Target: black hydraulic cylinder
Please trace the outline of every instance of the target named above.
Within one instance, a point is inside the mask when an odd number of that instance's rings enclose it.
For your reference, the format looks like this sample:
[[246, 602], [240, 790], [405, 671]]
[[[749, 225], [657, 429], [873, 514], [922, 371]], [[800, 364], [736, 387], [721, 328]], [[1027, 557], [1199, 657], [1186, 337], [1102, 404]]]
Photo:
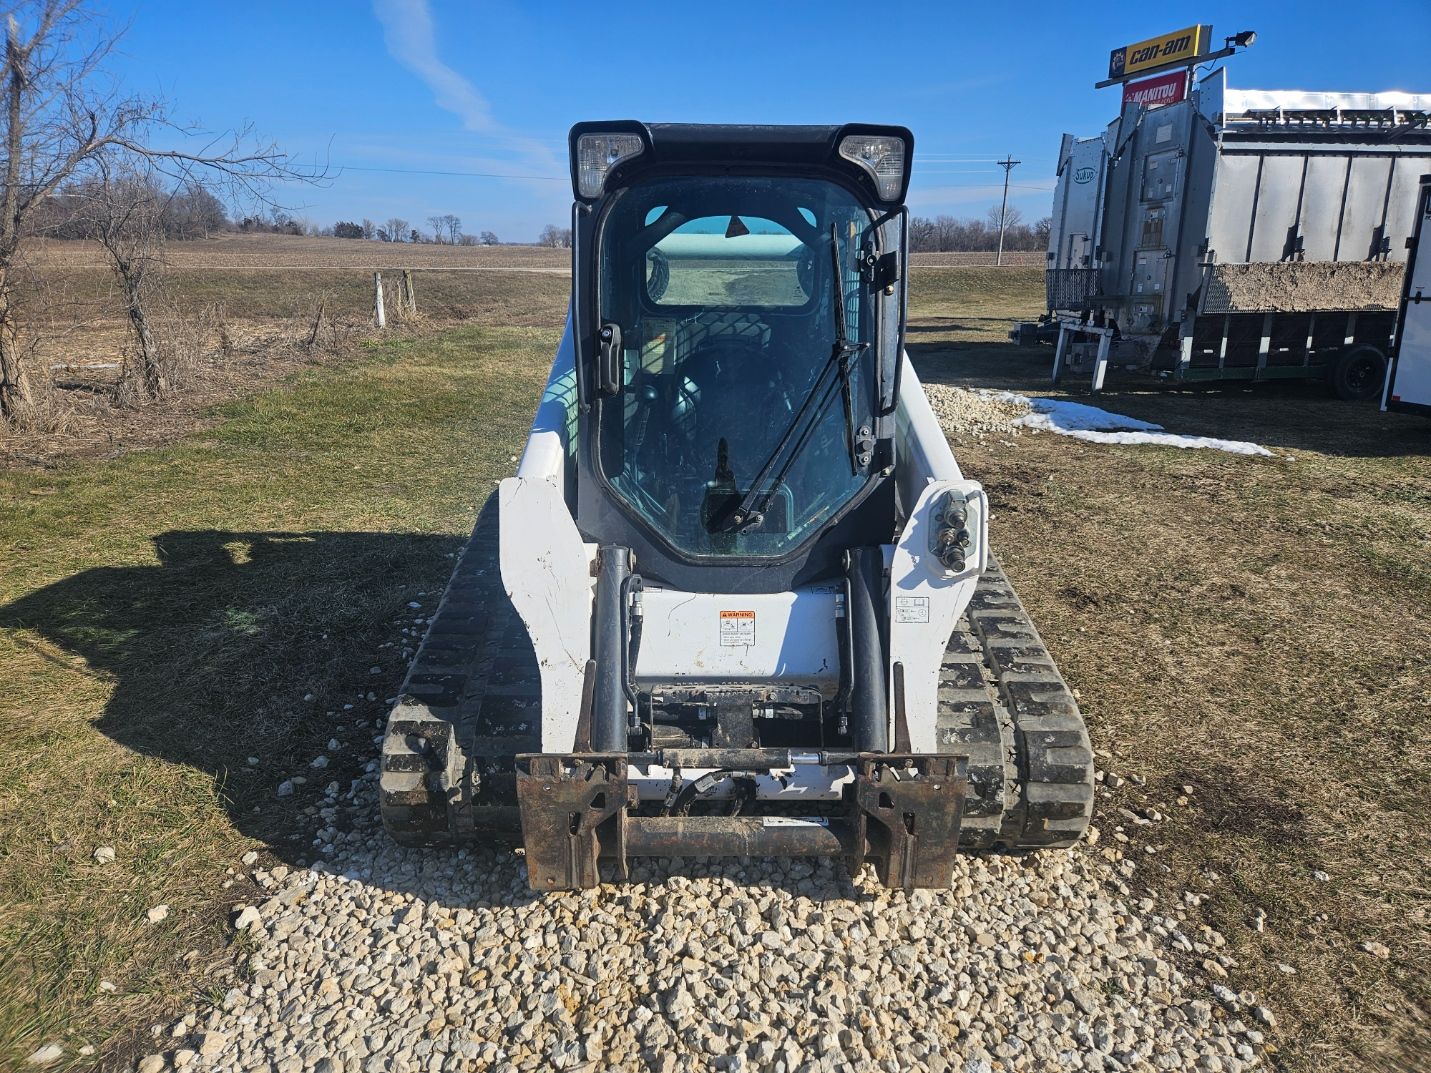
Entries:
[[883, 552], [879, 547], [851, 548], [847, 553], [847, 600], [852, 653], [851, 686], [852, 735], [857, 749], [867, 752], [888, 752], [888, 701], [886, 681], [886, 644], [883, 623]]
[[596, 752], [624, 752], [628, 749], [627, 730], [627, 704], [624, 689], [626, 622], [628, 611], [623, 602], [623, 584], [630, 572], [630, 549], [614, 545], [602, 545], [597, 552], [597, 574], [592, 625], [593, 656], [596, 664], [593, 709], [591, 714], [592, 746]]

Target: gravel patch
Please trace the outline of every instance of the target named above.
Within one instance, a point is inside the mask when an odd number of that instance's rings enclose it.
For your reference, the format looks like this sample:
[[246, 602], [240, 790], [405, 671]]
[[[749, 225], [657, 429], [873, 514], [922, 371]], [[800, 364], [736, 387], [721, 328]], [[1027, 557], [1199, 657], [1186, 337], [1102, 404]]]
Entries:
[[1010, 398], [941, 384], [923, 384], [924, 388], [936, 417], [946, 433], [954, 433], [981, 438], [988, 435], [1013, 436], [1021, 434], [1024, 430], [1017, 422], [1031, 413], [1028, 403]]
[[1160, 915], [1128, 886], [1137, 869], [1116, 847], [1085, 847], [1027, 857], [961, 857], [947, 892], [887, 892], [868, 870], [852, 882], [833, 862], [635, 862], [633, 883], [590, 892], [537, 896], [527, 889], [522, 858], [506, 851], [404, 851], [377, 827], [376, 784], [371, 772], [340, 797], [334, 784], [323, 801], [315, 867], [254, 873], [269, 898], [234, 910], [250, 949], [245, 970], [219, 1005], [154, 1031], [164, 1041], [142, 1068], [346, 1073], [397, 1070], [772, 1070], [781, 1073], [849, 1069], [991, 1073], [995, 1070], [1245, 1070], [1257, 1065], [1266, 1025], [1256, 996], [1189, 978], [1176, 959], [1219, 958], [1222, 936]]

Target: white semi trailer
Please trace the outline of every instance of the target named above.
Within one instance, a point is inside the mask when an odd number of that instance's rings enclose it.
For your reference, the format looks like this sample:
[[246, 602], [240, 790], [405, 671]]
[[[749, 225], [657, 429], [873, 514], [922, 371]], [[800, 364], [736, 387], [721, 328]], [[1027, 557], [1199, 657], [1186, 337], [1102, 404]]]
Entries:
[[1395, 337], [1382, 400], [1382, 409], [1421, 413], [1431, 417], [1431, 175], [1421, 176], [1413, 236], [1408, 243], [1409, 251]]
[[1021, 324], [1014, 337], [1058, 342], [1054, 378], [1072, 369], [1090, 373], [1096, 391], [1110, 367], [1181, 381], [1326, 377], [1342, 397], [1372, 399], [1382, 389], [1420, 176], [1431, 170], [1431, 95], [1231, 91], [1220, 68], [1194, 86], [1186, 100], [1154, 108], [1130, 104], [1102, 135], [1087, 139], [1063, 136], [1047, 264], [1048, 313], [1039, 324]]

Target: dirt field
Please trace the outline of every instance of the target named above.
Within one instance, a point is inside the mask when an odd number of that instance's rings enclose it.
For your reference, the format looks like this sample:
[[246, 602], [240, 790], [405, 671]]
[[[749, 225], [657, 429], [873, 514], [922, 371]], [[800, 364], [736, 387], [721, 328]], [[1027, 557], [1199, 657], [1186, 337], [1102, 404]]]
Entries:
[[[346, 780], [366, 762], [383, 695], [351, 686], [369, 680], [369, 657], [411, 601], [439, 591], [477, 503], [512, 465], [560, 330], [567, 283], [553, 272], [473, 273], [446, 299], [464, 324], [422, 324], [185, 419], [159, 448], [0, 468], [1, 720], [9, 745], [0, 762], [0, 1067], [12, 1066], [47, 1039], [97, 1047], [108, 1069], [149, 1048], [149, 1030], [199, 994], [218, 1002], [244, 946], [228, 925], [229, 906], [256, 898], [236, 858], [251, 847], [268, 863], [303, 858], [315, 819], [274, 794], [275, 773], [297, 770], [337, 732], [343, 743], [324, 779]], [[1275, 1070], [1428, 1068], [1427, 850], [1422, 812], [1431, 787], [1425, 715], [1431, 702], [1431, 424], [1333, 400], [1316, 384], [1134, 392], [1115, 386], [1098, 404], [1184, 432], [1253, 440], [1276, 452], [1270, 460], [1158, 447], [1092, 445], [1045, 433], [954, 442], [962, 467], [990, 490], [995, 547], [1085, 708], [1106, 778], [1098, 803], [1099, 850], [1139, 860], [1137, 884], [1194, 927], [1205, 922], [1228, 936], [1227, 978], [1189, 957], [1185, 973], [1261, 994], [1281, 1019], [1265, 1053]], [[1008, 322], [1040, 311], [1040, 270], [952, 267], [914, 272], [909, 349], [922, 377], [944, 383], [1042, 392], [1051, 354], [1007, 344]], [[247, 311], [311, 309], [328, 283], [359, 316], [363, 299], [330, 277], [192, 273], [189, 286]], [[160, 903], [170, 908], [162, 927], [145, 918]], [[94, 861], [100, 845], [117, 851], [110, 865]], [[252, 383], [271, 376], [255, 353]], [[401, 674], [395, 651], [380, 678]]]
[[[508, 270], [570, 272], [570, 250], [525, 246], [465, 246], [377, 242], [363, 240], [263, 234], [228, 234], [205, 240], [169, 243], [165, 259], [175, 268], [298, 269], [351, 270], [400, 268], [462, 270]], [[32, 258], [37, 265], [103, 268], [105, 263], [96, 245], [79, 241], [52, 241], [39, 243]]]
[[[916, 252], [911, 255], [911, 266], [918, 268], [987, 266], [994, 266], [997, 254], [991, 252]], [[1046, 258], [1043, 251], [1006, 251], [1003, 256], [1003, 267], [1013, 267], [1044, 266]]]
[[[528, 326], [560, 322], [567, 302], [570, 251], [521, 246], [471, 247], [429, 244], [393, 244], [343, 239], [235, 234], [202, 241], [170, 243], [163, 257], [161, 315], [174, 307], [202, 317], [212, 326], [206, 352], [195, 363], [194, 380], [173, 402], [132, 411], [114, 407], [109, 396], [132, 344], [113, 280], [97, 246], [83, 242], [41, 241], [28, 257], [27, 270], [44, 282], [44, 303], [34, 302], [40, 286], [21, 286], [19, 299], [26, 322], [40, 327], [35, 366], [50, 371], [59, 387], [53, 398], [54, 421], [42, 434], [0, 437], [0, 463], [42, 465], [58, 457], [109, 455], [134, 447], [166, 443], [199, 421], [202, 410], [307, 364], [321, 363], [364, 344], [372, 334], [374, 297], [372, 271], [385, 270], [386, 307], [395, 332], [420, 333], [467, 322]], [[948, 268], [992, 261], [992, 254], [915, 254], [916, 263]], [[399, 308], [397, 290], [403, 268], [412, 269], [420, 316], [410, 323]], [[1030, 263], [1028, 254], [1008, 254], [1009, 264]]]
[[[165, 256], [173, 268], [230, 268], [413, 269], [546, 271], [570, 274], [570, 250], [525, 246], [470, 247], [432, 244], [384, 243], [358, 240], [296, 236], [231, 234], [207, 240], [171, 243]], [[37, 265], [104, 268], [104, 262], [97, 246], [79, 241], [50, 241], [37, 244], [34, 259]], [[994, 252], [913, 253], [912, 262], [915, 267], [949, 267], [994, 264]], [[1009, 251], [1004, 254], [1005, 266], [1043, 266], [1045, 259], [1043, 252]]]

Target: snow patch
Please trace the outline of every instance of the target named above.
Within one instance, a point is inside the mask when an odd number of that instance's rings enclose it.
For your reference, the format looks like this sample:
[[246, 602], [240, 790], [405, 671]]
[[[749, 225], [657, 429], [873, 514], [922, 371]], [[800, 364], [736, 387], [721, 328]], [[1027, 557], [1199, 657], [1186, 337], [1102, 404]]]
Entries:
[[1014, 424], [1032, 429], [1052, 432], [1095, 443], [1159, 445], [1187, 449], [1211, 449], [1251, 456], [1272, 456], [1272, 452], [1256, 443], [1164, 432], [1163, 426], [1118, 414], [1085, 404], [1065, 400], [1023, 396], [1010, 392], [987, 392], [989, 396], [999, 401], [1027, 407], [1029, 412], [1015, 420]]

